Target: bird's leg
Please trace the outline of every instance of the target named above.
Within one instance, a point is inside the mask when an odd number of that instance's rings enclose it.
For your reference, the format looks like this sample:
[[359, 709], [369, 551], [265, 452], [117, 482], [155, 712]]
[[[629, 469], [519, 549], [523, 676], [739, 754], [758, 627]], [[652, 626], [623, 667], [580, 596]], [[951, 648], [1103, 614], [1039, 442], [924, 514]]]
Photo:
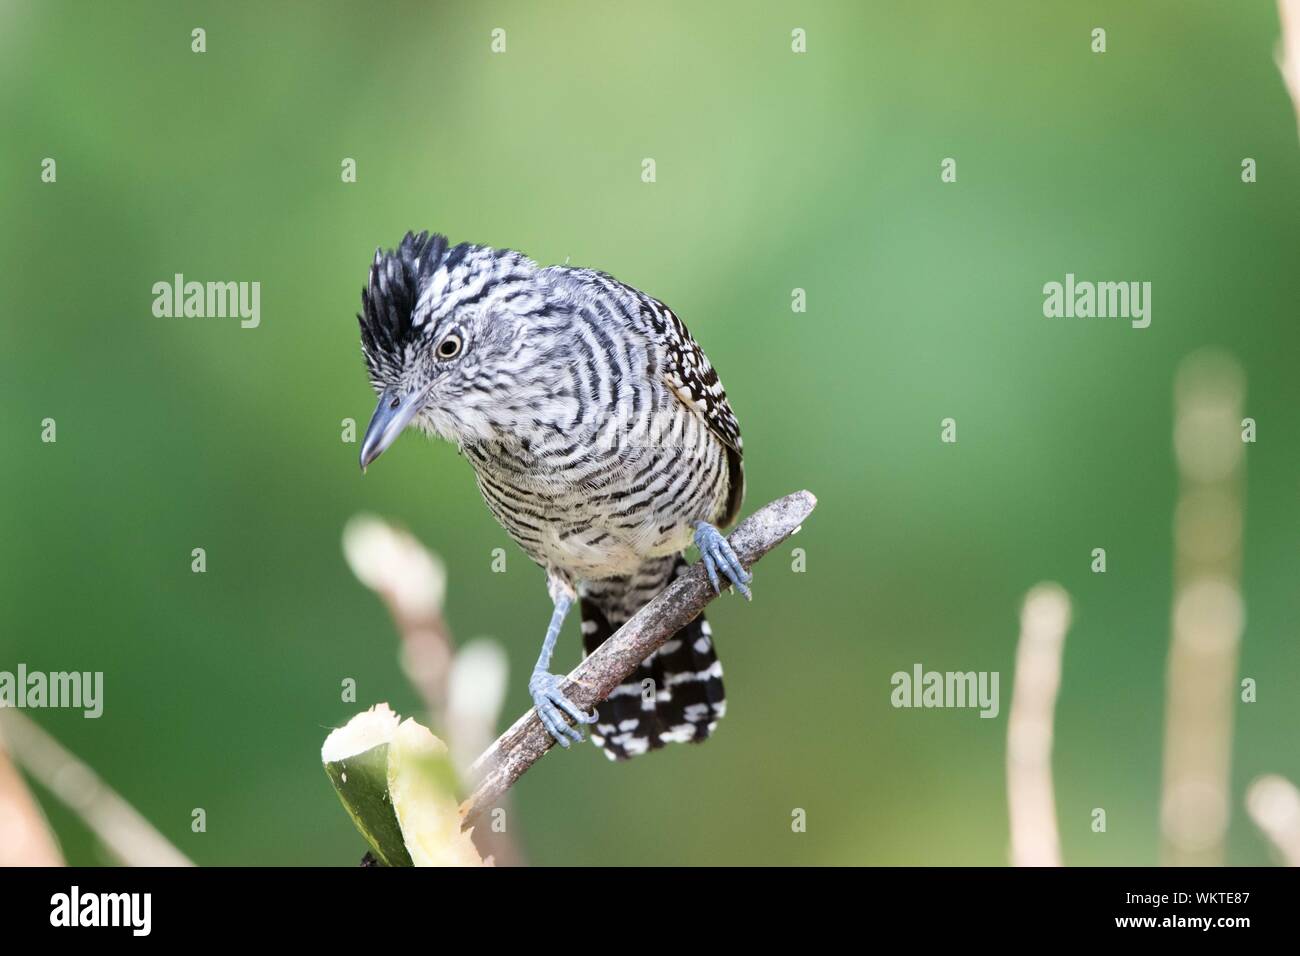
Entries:
[[698, 521], [695, 525], [694, 540], [715, 593], [720, 591], [719, 569], [748, 601], [753, 599], [748, 583], [752, 580], [752, 575], [743, 568], [725, 536], [716, 528], [706, 522]]
[[582, 736], [578, 729], [566, 722], [565, 715], [580, 723], [593, 723], [597, 718], [596, 713], [586, 714], [564, 695], [561, 689], [563, 678], [549, 672], [553, 651], [567, 613], [576, 595], [570, 585], [553, 575], [548, 575], [548, 585], [555, 605], [539, 656], [528, 685], [540, 721], [561, 746], [568, 748], [571, 741], [582, 741]]

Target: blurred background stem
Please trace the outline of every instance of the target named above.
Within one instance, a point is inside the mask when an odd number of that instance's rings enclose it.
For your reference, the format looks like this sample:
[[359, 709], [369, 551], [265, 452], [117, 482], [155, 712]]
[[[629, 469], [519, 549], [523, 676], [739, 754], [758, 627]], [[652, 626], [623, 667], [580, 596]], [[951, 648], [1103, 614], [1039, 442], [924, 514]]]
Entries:
[[1180, 488], [1174, 514], [1174, 583], [1171, 642], [1168, 661], [1163, 784], [1161, 807], [1162, 861], [1168, 865], [1222, 865], [1226, 859], [1225, 841], [1231, 808], [1230, 771], [1234, 709], [1237, 705], [1238, 654], [1245, 616], [1240, 580], [1243, 516], [1242, 494], [1245, 447], [1242, 438], [1245, 379], [1236, 359], [1216, 349], [1191, 354], [1180, 366], [1175, 381], [1174, 443]]
[[92, 769], [60, 744], [23, 713], [13, 709], [1, 709], [0, 714], [0, 732], [10, 753], [39, 782], [73, 811], [98, 838], [116, 861], [126, 866], [189, 866], [193, 864], [124, 799], [102, 781]]

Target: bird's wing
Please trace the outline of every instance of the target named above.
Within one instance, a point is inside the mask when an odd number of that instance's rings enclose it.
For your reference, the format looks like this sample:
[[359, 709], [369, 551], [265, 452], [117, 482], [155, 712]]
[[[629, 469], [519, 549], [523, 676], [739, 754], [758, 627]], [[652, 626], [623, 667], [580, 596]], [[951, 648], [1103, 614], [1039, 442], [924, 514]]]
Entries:
[[738, 423], [716, 371], [684, 325], [670, 309], [659, 304], [668, 322], [658, 337], [662, 362], [661, 372], [667, 384], [682, 404], [699, 416], [722, 443], [739, 457], [743, 447]]
[[658, 359], [658, 372], [681, 403], [701, 418], [717, 438], [739, 457], [743, 446], [738, 422], [717, 374], [705, 354], [677, 315], [662, 302], [606, 274], [593, 270], [568, 267], [551, 267], [555, 270], [562, 269], [570, 281], [575, 282], [589, 300], [614, 299], [622, 308], [617, 311], [651, 342]]
[[582, 296], [595, 300], [612, 298], [622, 306], [618, 311], [652, 343], [658, 360], [657, 372], [680, 403], [700, 418], [725, 448], [728, 463], [729, 489], [727, 504], [718, 522], [723, 525], [730, 524], [739, 513], [744, 491], [743, 446], [739, 425], [718, 375], [705, 354], [678, 316], [662, 302], [606, 274], [593, 270], [564, 267], [551, 267], [557, 272], [562, 270], [567, 280], [576, 284]]
[[658, 300], [605, 274], [595, 274], [594, 281], [608, 292], [617, 289], [628, 316], [657, 348], [660, 375], [678, 401], [701, 419], [726, 449], [729, 477], [729, 493], [724, 513], [718, 521], [723, 525], [730, 524], [739, 513], [744, 491], [743, 443], [738, 422], [716, 371], [685, 325], [671, 308]]
[[680, 402], [704, 421], [712, 433], [725, 447], [728, 465], [729, 489], [725, 508], [717, 523], [728, 526], [739, 514], [744, 492], [743, 445], [738, 422], [716, 371], [684, 325], [671, 309], [656, 302], [666, 320], [658, 338], [662, 351], [662, 373], [669, 388]]

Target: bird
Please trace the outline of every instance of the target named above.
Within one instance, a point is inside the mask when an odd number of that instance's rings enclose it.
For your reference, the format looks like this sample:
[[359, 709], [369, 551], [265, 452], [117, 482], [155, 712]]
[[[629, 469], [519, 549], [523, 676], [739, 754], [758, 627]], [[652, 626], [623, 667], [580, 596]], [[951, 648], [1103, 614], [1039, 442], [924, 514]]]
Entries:
[[451, 244], [444, 234], [408, 232], [394, 249], [376, 249], [357, 315], [366, 373], [379, 400], [360, 445], [362, 473], [410, 426], [456, 445], [470, 464], [486, 507], [527, 556], [544, 570], [553, 610], [527, 687], [542, 725], [563, 748], [582, 740], [580, 726], [591, 725], [591, 739], [611, 760], [625, 760], [674, 743], [708, 739], [726, 710], [722, 673], [710, 628], [702, 614], [681, 629], [588, 714], [565, 695], [550, 662], [571, 606], [579, 604], [584, 651], [589, 655], [688, 566], [684, 551], [694, 543], [715, 593], [728, 586], [750, 600], [752, 577], [721, 532], [739, 513], [744, 493], [741, 431], [717, 372], [678, 316], [664, 303], [605, 273], [566, 264], [541, 266], [519, 251], [470, 243]]

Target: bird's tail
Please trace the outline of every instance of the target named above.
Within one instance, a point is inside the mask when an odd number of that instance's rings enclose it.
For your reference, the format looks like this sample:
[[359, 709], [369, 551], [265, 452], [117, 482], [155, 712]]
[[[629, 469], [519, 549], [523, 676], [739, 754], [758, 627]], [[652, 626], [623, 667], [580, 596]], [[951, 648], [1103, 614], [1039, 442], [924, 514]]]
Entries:
[[[709, 736], [726, 709], [721, 670], [708, 624], [702, 614], [679, 631], [597, 706], [598, 719], [590, 736], [611, 760], [627, 759], [661, 747], [670, 742], [701, 742]], [[681, 554], [649, 560], [633, 576], [586, 582], [580, 588], [582, 628], [585, 652], [590, 654], [673, 579], [689, 567]]]

